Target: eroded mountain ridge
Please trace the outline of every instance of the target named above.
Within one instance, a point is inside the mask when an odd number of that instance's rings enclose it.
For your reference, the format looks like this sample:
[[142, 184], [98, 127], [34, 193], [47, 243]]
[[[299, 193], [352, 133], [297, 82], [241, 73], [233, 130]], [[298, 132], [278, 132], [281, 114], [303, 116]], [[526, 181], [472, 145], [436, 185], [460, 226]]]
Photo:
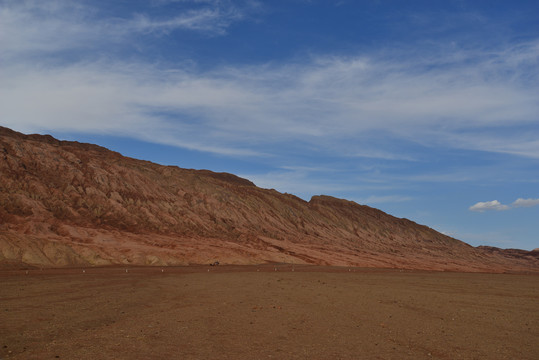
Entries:
[[507, 250], [485, 247], [476, 248], [411, 221], [394, 217], [374, 208], [327, 196], [315, 196], [308, 202], [295, 196], [257, 187], [250, 181], [231, 174], [166, 166], [130, 158], [96, 145], [57, 140], [47, 135], [25, 135], [0, 126], [0, 262], [5, 266], [43, 266], [56, 267], [124, 264], [139, 265], [181, 265], [219, 261], [223, 263], [248, 264], [276, 262], [475, 271], [539, 271], [538, 251]]

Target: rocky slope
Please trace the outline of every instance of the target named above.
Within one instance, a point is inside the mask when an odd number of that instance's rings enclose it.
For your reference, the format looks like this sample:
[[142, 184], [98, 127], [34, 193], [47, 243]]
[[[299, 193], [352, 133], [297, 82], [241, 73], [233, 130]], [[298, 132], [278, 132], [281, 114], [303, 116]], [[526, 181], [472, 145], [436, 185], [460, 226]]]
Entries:
[[95, 145], [61, 141], [45, 135], [25, 135], [0, 126], [0, 264], [5, 267], [22, 266], [58, 267], [123, 264], [142, 265], [182, 265], [194, 263], [207, 263], [218, 260], [222, 263], [247, 264], [276, 262], [473, 271], [539, 271], [539, 256], [537, 252], [480, 247], [476, 248], [406, 219], [399, 219], [373, 208], [326, 196], [315, 196], [308, 202], [291, 195], [256, 187], [252, 182], [231, 174], [166, 166], [129, 158]]

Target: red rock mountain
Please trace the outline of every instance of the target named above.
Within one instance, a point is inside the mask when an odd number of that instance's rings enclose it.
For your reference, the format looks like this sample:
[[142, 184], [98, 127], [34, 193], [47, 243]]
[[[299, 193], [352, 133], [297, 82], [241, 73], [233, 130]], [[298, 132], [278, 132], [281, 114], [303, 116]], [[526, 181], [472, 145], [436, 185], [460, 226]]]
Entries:
[[57, 140], [47, 135], [25, 135], [0, 126], [0, 264], [5, 267], [24, 266], [57, 267], [124, 264], [139, 265], [182, 265], [218, 261], [222, 263], [251, 264], [271, 262], [472, 271], [539, 271], [539, 257], [537, 251], [508, 250], [486, 247], [476, 248], [411, 221], [394, 217], [374, 208], [327, 196], [315, 196], [308, 202], [294, 196], [256, 187], [252, 182], [231, 174], [166, 166], [129, 158], [95, 145]]

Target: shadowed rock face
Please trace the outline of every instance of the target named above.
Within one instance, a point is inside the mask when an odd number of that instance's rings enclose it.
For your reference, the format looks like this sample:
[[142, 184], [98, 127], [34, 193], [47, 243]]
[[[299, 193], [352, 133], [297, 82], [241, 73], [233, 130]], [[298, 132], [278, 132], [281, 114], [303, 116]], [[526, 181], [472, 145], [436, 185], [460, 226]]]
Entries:
[[222, 263], [245, 264], [277, 262], [471, 271], [539, 271], [539, 253], [482, 247], [476, 248], [405, 219], [396, 218], [376, 209], [328, 196], [315, 196], [308, 202], [291, 195], [256, 187], [251, 181], [230, 174], [165, 166], [126, 157], [96, 145], [59, 141], [47, 135], [24, 135], [0, 126], [0, 263], [4, 266], [69, 266], [122, 264], [145, 265], [183, 265], [193, 263], [208, 263], [218, 260]]

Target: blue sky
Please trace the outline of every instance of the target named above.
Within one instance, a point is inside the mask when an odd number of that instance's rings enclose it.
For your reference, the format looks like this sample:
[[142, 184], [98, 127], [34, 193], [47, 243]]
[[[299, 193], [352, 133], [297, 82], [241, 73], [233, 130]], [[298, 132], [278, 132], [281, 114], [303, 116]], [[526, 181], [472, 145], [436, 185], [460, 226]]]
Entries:
[[356, 201], [429, 226], [471, 244], [532, 249], [539, 245], [539, 1], [356, 1], [150, 0], [146, 1], [0, 0], [0, 124], [25, 133], [48, 133], [58, 138], [96, 143], [132, 157], [183, 167], [231, 172], [250, 179], [259, 186], [295, 194], [307, 200], [313, 195], [326, 194]]

